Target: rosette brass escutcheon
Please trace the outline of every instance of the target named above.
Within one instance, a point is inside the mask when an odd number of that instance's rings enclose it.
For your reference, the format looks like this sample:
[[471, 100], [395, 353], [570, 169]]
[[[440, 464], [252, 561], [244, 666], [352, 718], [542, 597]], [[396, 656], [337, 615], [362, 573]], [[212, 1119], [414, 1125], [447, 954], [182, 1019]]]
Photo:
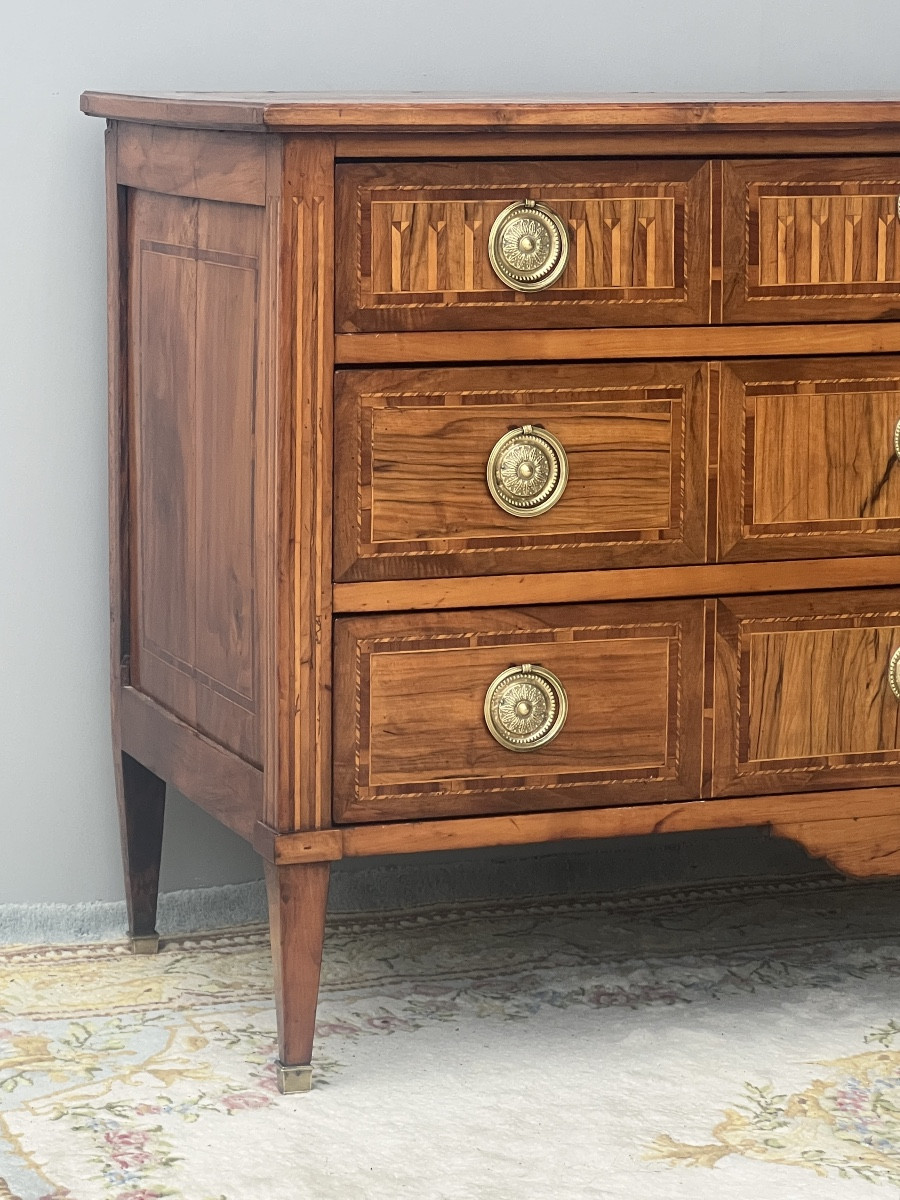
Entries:
[[568, 705], [565, 689], [558, 677], [545, 668], [526, 663], [520, 666], [509, 668], [496, 677], [488, 688], [484, 704], [485, 720], [490, 733], [501, 746], [512, 751], [529, 751], [546, 745], [558, 735], [565, 722]]
[[487, 466], [487, 482], [492, 498], [504, 511], [520, 517], [536, 516], [552, 508], [561, 499], [568, 480], [568, 460], [564, 447], [558, 439], [546, 430], [528, 424], [507, 433], [497, 441], [491, 452]]
[[512, 289], [524, 292], [539, 291], [549, 286], [561, 276], [568, 258], [569, 241], [566, 227], [562, 219], [546, 205], [530, 200], [512, 203], [498, 215], [491, 228], [488, 241], [488, 250], [491, 266], [500, 280]]
[[900, 675], [900, 648], [894, 652], [890, 661], [888, 673], [888, 679], [890, 687], [895, 697], [900, 701], [900, 678], [897, 677]]

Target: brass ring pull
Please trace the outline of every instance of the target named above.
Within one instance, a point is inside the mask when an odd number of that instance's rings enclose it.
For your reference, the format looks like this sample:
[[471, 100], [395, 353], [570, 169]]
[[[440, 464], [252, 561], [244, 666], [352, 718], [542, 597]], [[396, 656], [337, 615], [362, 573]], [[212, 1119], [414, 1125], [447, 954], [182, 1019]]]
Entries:
[[888, 681], [891, 689], [896, 698], [900, 701], [900, 678], [897, 677], [900, 675], [900, 648], [894, 652], [890, 662], [888, 672]]
[[567, 485], [569, 469], [567, 455], [561, 442], [547, 430], [527, 424], [503, 435], [493, 447], [487, 463], [487, 482], [492, 498], [504, 511], [520, 517], [536, 516], [549, 510], [560, 500]]
[[900, 421], [899, 419], [895, 426], [893, 437], [893, 441], [894, 453], [897, 458], [900, 459]]
[[512, 751], [530, 751], [546, 745], [558, 735], [566, 721], [568, 701], [565, 689], [558, 677], [545, 668], [526, 663], [501, 672], [488, 687], [484, 703], [485, 720], [490, 733], [501, 746]]
[[488, 239], [488, 252], [491, 265], [498, 278], [510, 288], [523, 292], [538, 291], [548, 287], [560, 277], [568, 261], [569, 241], [566, 225], [561, 217], [546, 205], [532, 200], [512, 203], [500, 213], [492, 224]]

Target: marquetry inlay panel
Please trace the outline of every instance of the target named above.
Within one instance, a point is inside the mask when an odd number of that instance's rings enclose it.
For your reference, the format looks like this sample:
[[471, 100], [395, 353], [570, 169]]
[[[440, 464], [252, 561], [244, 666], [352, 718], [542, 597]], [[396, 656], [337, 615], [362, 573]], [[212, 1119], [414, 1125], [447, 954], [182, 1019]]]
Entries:
[[792, 289], [796, 286], [845, 285], [852, 288], [856, 285], [894, 283], [900, 281], [900, 239], [898, 235], [897, 194], [852, 195], [790, 194], [783, 195], [759, 194], [761, 189], [751, 189], [751, 204], [755, 190], [759, 228], [759, 287]]
[[900, 762], [900, 704], [889, 686], [890, 658], [900, 645], [900, 592], [859, 592], [727, 599], [717, 605], [716, 722], [714, 792], [719, 795], [851, 787], [895, 783]]
[[[545, 326], [706, 322], [709, 318], [709, 166], [701, 163], [557, 163], [498, 163], [354, 165], [338, 166], [338, 234], [344, 249], [338, 260], [338, 328], [343, 330], [489, 328], [540, 323]], [[489, 261], [488, 242], [492, 223], [510, 203], [527, 199], [542, 202], [560, 218], [570, 238], [567, 264], [559, 279], [542, 292], [522, 294], [499, 279]]]
[[[703, 601], [671, 601], [653, 604], [576, 606], [418, 615], [412, 627], [407, 617], [343, 618], [335, 623], [335, 815], [337, 820], [376, 820], [638, 802], [699, 794], [699, 735], [702, 701]], [[518, 754], [499, 744], [488, 730], [484, 714], [485, 695], [501, 671], [527, 663], [554, 673], [566, 694], [568, 710], [563, 728], [549, 743]]]
[[837, 320], [895, 316], [900, 298], [900, 218], [897, 211], [900, 192], [900, 160], [839, 159], [725, 164], [724, 270], [726, 319], [764, 321], [822, 319]]
[[[336, 393], [334, 568], [338, 581], [699, 562], [705, 558], [705, 499], [708, 390], [706, 368], [694, 363], [634, 364], [340, 372]], [[494, 447], [510, 430], [530, 424], [558, 439], [567, 458], [567, 480], [560, 499], [546, 511], [523, 517], [504, 510], [490, 493], [485, 473]]]
[[721, 380], [719, 491], [719, 540], [721, 557], [729, 561], [896, 553], [900, 544], [900, 461], [897, 456], [900, 415], [900, 358], [764, 360], [723, 365]]

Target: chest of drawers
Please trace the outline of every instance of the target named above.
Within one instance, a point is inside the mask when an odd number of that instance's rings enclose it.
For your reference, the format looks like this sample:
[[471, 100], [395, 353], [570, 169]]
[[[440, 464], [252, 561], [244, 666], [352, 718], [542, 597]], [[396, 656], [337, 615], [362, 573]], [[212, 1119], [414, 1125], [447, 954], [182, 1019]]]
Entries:
[[112, 693], [118, 790], [132, 945], [153, 949], [166, 782], [252, 842], [266, 860], [283, 1090], [308, 1088], [330, 863], [343, 857], [763, 824], [852, 875], [887, 875], [900, 863], [900, 99], [528, 100], [290, 95], [84, 95], [82, 109], [108, 119]]

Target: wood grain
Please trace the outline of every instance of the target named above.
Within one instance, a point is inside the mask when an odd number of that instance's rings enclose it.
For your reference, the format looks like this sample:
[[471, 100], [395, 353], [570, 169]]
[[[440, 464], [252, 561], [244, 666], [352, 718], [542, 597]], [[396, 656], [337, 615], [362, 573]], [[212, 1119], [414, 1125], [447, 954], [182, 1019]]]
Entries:
[[900, 644], [900, 591], [864, 591], [730, 599], [719, 603], [717, 618], [715, 795], [791, 792], [807, 787], [816, 789], [895, 784], [900, 766], [900, 705], [889, 688], [888, 669], [891, 656]]
[[900, 218], [896, 207], [900, 189], [900, 158], [870, 159], [860, 157], [798, 161], [766, 160], [724, 164], [724, 320], [769, 323], [783, 321], [896, 319], [900, 313]]
[[280, 1063], [287, 1067], [310, 1064], [324, 939], [324, 928], [330, 870], [328, 862], [280, 866], [265, 862], [273, 964], [279, 1056]]
[[[335, 820], [341, 822], [459, 815], [693, 797], [699, 793], [703, 639], [702, 605], [694, 601], [532, 609], [417, 616], [414, 627], [403, 617], [341, 619], [335, 623]], [[527, 661], [558, 674], [569, 697], [568, 717], [560, 734], [548, 745], [520, 754], [500, 746], [487, 730], [483, 710], [485, 695], [496, 676], [507, 668]]]
[[340, 829], [334, 828], [295, 833], [281, 834], [263, 822], [258, 822], [253, 834], [253, 846], [265, 860], [278, 866], [306, 862], [338, 861], [343, 855], [342, 834]]
[[333, 352], [333, 146], [329, 138], [311, 138], [285, 146], [281, 197], [280, 258], [278, 270], [279, 320], [276, 490], [277, 606], [274, 668], [277, 676], [277, 725], [278, 783], [270, 821], [278, 830], [322, 828], [330, 823], [331, 553], [331, 495]]
[[[340, 331], [561, 327], [705, 323], [708, 319], [709, 269], [709, 169], [706, 163], [689, 160], [666, 162], [472, 162], [466, 163], [338, 164], [336, 171], [336, 222], [337, 226], [336, 327]], [[512, 201], [539, 200], [555, 210], [569, 231], [569, 261], [559, 280], [544, 292], [524, 293], [512, 290], [496, 276], [488, 260], [488, 236], [494, 220]]]
[[261, 209], [131, 191], [129, 208], [130, 388], [132, 428], [130, 484], [133, 521], [131, 683], [188, 722], [256, 765], [261, 762], [258, 662], [259, 618], [255, 597], [257, 541], [261, 535], [261, 505], [254, 465], [254, 429], [257, 412], [256, 348]]
[[[512, 157], [537, 158], [672, 157], [673, 132], [664, 128], [618, 128], [614, 126], [589, 130], [560, 130], [536, 131], [525, 128], [485, 131], [471, 130], [445, 131], [390, 129], [372, 132], [335, 131], [335, 145], [337, 158], [380, 160], [419, 158], [424, 159], [460, 159]], [[891, 155], [897, 153], [897, 131], [889, 126], [842, 125], [833, 127], [799, 126], [789, 130], [770, 128], [724, 128], [720, 126], [694, 126], [677, 131], [678, 153], [687, 157], [820, 157], [824, 155]]]
[[250, 841], [256, 823], [262, 816], [263, 775], [261, 771], [202, 734], [133, 688], [124, 687], [118, 701], [121, 714], [121, 740], [124, 750], [239, 835]]
[[534, 844], [539, 842], [608, 838], [729, 828], [778, 825], [778, 835], [793, 837], [787, 826], [803, 823], [813, 830], [830, 826], [848, 817], [857, 823], [860, 842], [870, 821], [876, 831], [879, 817], [895, 818], [900, 804], [900, 788], [894, 786], [681, 802], [632, 805], [506, 815], [358, 825], [305, 834], [276, 834], [268, 828], [260, 830], [255, 840], [267, 857], [285, 865], [295, 862], [334, 861], [341, 858]]
[[[335, 518], [335, 578], [343, 581], [420, 576], [475, 575], [530, 571], [702, 561], [705, 551], [705, 487], [707, 408], [706, 372], [700, 364], [652, 364], [580, 367], [562, 366], [379, 372], [341, 372], [336, 393]], [[486, 482], [486, 466], [495, 443], [510, 430], [528, 424], [546, 428], [564, 444], [570, 476], [561, 500], [548, 512], [525, 518], [504, 512], [492, 498]]]
[[770, 360], [728, 364], [723, 367], [719, 480], [720, 557], [730, 560], [802, 558], [814, 553], [827, 557], [897, 553], [900, 542], [900, 466], [894, 448], [895, 429], [900, 418], [900, 358], [852, 358]]
[[808, 821], [791, 822], [780, 820], [773, 824], [772, 831], [778, 836], [788, 838], [801, 844], [812, 857], [825, 859], [844, 874], [852, 877], [885, 878], [900, 874], [900, 815], [894, 812], [881, 816], [816, 822]]
[[591, 360], [746, 357], [752, 355], [793, 355], [830, 353], [861, 354], [900, 351], [900, 322], [867, 324], [784, 325], [761, 328], [752, 326], [624, 329], [465, 331], [410, 333], [339, 334], [335, 339], [336, 362], [341, 365], [416, 363]]
[[414, 128], [429, 130], [538, 130], [543, 133], [566, 128], [636, 130], [655, 128], [679, 132], [701, 129], [814, 130], [835, 126], [900, 128], [900, 94], [789, 92], [752, 95], [601, 93], [522, 95], [488, 94], [481, 96], [448, 92], [382, 93], [288, 92], [183, 92], [115, 93], [87, 90], [81, 97], [82, 112], [118, 120], [139, 120], [192, 127], [306, 129], [341, 128], [355, 130]]
[[826, 568], [820, 558], [793, 562], [728, 563], [702, 566], [566, 572], [462, 578], [408, 580], [400, 587], [389, 581], [334, 586], [334, 613], [424, 611], [504, 605], [511, 596], [525, 596], [531, 604], [584, 603], [633, 598], [651, 598], [801, 591], [839, 587], [875, 587], [900, 584], [900, 562], [895, 554], [883, 557], [829, 560]]
[[207, 131], [171, 129], [122, 123], [118, 127], [117, 181], [120, 185], [177, 196], [262, 206], [266, 203], [266, 150], [264, 138]]

